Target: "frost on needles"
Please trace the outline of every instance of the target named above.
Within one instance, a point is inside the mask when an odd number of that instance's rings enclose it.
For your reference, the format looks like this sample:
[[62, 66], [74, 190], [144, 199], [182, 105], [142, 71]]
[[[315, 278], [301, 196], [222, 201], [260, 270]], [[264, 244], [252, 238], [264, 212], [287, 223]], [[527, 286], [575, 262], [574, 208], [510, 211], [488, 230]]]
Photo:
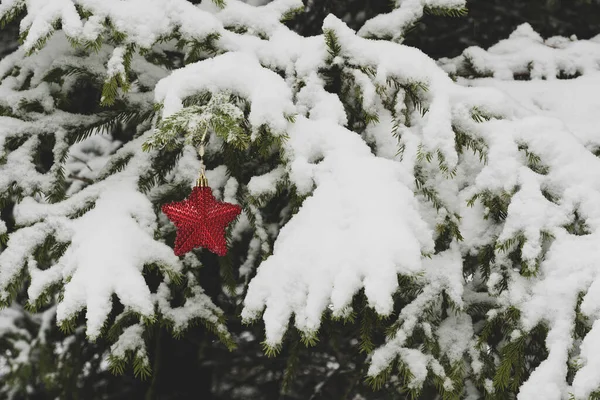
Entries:
[[[600, 40], [543, 39], [525, 25], [489, 51], [472, 47], [457, 59], [435, 62], [418, 50], [401, 44], [404, 33], [426, 12], [453, 16], [464, 14], [464, 0], [397, 0], [394, 10], [367, 21], [357, 33], [331, 14], [323, 22], [323, 35], [303, 38], [283, 24], [303, 8], [300, 0], [276, 0], [258, 8], [236, 0], [205, 2], [142, 0], [10, 0], [0, 4], [2, 23], [21, 16], [21, 47], [0, 62], [0, 209], [15, 208], [0, 225], [0, 303], [0, 337], [13, 351], [0, 354], [5, 369], [18, 378], [55, 320], [72, 340], [107, 340], [112, 344], [105, 356], [114, 372], [122, 373], [131, 359], [137, 376], [151, 375], [147, 330], [163, 325], [176, 337], [200, 321], [231, 349], [237, 346], [216, 299], [206, 294], [196, 273], [203, 261], [201, 249], [178, 259], [173, 253], [174, 228], [160, 211], [160, 205], [188, 194], [200, 169], [195, 147], [205, 135], [208, 178], [217, 198], [242, 205], [244, 212], [228, 232], [232, 256], [221, 263], [224, 292], [237, 299], [243, 322], [264, 321], [264, 349], [269, 356], [295, 340], [314, 346], [325, 321], [357, 326], [358, 349], [368, 358], [367, 378], [375, 389], [393, 380], [399, 389], [416, 397], [429, 385], [446, 398], [502, 398], [514, 392], [522, 399], [599, 396], [600, 330], [596, 321], [600, 311], [600, 166], [598, 133], [574, 133], [564, 123], [523, 107], [506, 94], [483, 83], [465, 84], [467, 78], [490, 76], [505, 80], [527, 73], [528, 79], [598, 75]], [[30, 319], [35, 329], [22, 329], [22, 319]], [[386, 333], [379, 342], [373, 332]]]

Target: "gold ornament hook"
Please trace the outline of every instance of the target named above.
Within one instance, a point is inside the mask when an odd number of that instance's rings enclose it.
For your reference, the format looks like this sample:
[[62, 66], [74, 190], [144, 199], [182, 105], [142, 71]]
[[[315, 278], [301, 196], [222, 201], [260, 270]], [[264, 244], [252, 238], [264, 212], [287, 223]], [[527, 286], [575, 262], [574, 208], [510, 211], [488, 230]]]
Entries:
[[208, 187], [208, 181], [204, 173], [202, 172], [198, 179], [197, 178], [196, 187], [204, 188], [202, 187]]

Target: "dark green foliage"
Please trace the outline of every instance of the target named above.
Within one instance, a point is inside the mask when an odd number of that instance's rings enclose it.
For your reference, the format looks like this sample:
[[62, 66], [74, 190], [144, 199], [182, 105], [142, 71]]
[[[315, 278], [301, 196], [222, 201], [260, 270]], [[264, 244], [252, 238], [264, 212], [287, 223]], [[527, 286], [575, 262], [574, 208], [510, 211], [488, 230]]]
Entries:
[[438, 224], [436, 227], [436, 232], [438, 235], [436, 239], [435, 248], [436, 253], [444, 251], [448, 249], [453, 241], [457, 241], [459, 242], [463, 240], [462, 234], [460, 232], [459, 227], [460, 217], [457, 213], [456, 215], [446, 217], [444, 223]]
[[129, 45], [125, 48], [122, 60], [122, 66], [124, 70], [123, 73], [117, 73], [109, 77], [104, 83], [102, 90], [101, 105], [106, 106], [110, 106], [114, 104], [117, 99], [119, 88], [126, 93], [129, 89], [130, 84], [128, 76], [129, 76], [131, 69], [131, 64], [134, 53], [136, 49], [134, 45]]
[[122, 153], [111, 159], [108, 164], [100, 174], [99, 179], [104, 179], [107, 177], [124, 169], [127, 164], [130, 160], [134, 154], [128, 153]]
[[494, 387], [501, 392], [517, 392], [520, 386], [539, 363], [547, 357], [547, 351], [544, 346], [539, 344], [543, 342], [547, 334], [548, 329], [542, 325], [538, 325], [528, 333], [524, 333], [516, 339], [510, 341], [503, 346], [500, 353], [501, 357], [501, 361], [494, 378]]
[[[457, 127], [453, 127], [455, 134], [456, 149], [458, 154], [462, 154], [466, 149], [471, 150], [473, 154], [478, 155], [480, 162], [487, 163], [487, 147], [484, 141], [480, 138], [475, 138], [463, 131]], [[478, 123], [482, 121], [477, 118], [484, 118], [477, 114], [473, 114]]]
[[175, 167], [177, 161], [181, 155], [183, 149], [181, 146], [180, 148], [171, 150], [163, 151], [160, 157], [156, 157], [154, 160], [154, 169], [147, 171], [140, 176], [138, 183], [138, 187], [142, 193], [148, 193], [155, 185], [167, 183], [165, 179], [166, 175]]
[[468, 206], [473, 206], [475, 202], [479, 199], [486, 208], [485, 210], [486, 214], [485, 219], [492, 218], [496, 222], [501, 222], [505, 220], [512, 195], [506, 191], [499, 194], [495, 194], [487, 190], [473, 196], [468, 202]]
[[426, 14], [430, 14], [435, 16], [454, 17], [464, 17], [468, 15], [468, 8], [451, 8], [429, 7], [425, 7], [424, 11]]
[[225, 288], [226, 288], [230, 295], [235, 295], [235, 290], [238, 284], [236, 278], [231, 253], [229, 253], [225, 256], [219, 258], [219, 263], [221, 271], [221, 276], [223, 280], [223, 284]]
[[339, 55], [341, 51], [341, 47], [335, 33], [332, 30], [326, 29], [323, 32], [325, 42], [328, 48], [328, 52], [331, 58], [331, 62], [333, 62], [333, 59]]
[[292, 9], [288, 11], [283, 14], [280, 20], [282, 22], [286, 22], [291, 21], [302, 14], [304, 10], [304, 7], [300, 7], [298, 8]]
[[217, 54], [218, 52], [216, 44], [220, 37], [218, 33], [209, 34], [209, 35], [201, 41], [187, 41], [179, 40], [178, 45], [179, 50], [183, 50], [185, 46], [186, 47], [190, 48], [184, 60], [185, 64], [193, 63]]
[[532, 170], [537, 173], [543, 175], [547, 175], [549, 168], [541, 163], [541, 158], [536, 154], [530, 151], [526, 144], [519, 145], [519, 150], [523, 151], [525, 154], [527, 162], [527, 166]]
[[129, 127], [136, 127], [153, 118], [156, 113], [153, 109], [142, 110], [132, 109], [122, 104], [119, 111], [118, 108], [113, 111], [104, 111], [98, 114], [98, 119], [94, 122], [88, 125], [80, 127], [69, 132], [69, 140], [73, 143], [81, 141], [87, 138], [93, 134], [98, 134], [113, 133], [118, 126]]
[[578, 211], [576, 209], [573, 214], [573, 217], [571, 222], [565, 226], [565, 229], [571, 234], [579, 236], [590, 234], [590, 230], [585, 221], [581, 217]]

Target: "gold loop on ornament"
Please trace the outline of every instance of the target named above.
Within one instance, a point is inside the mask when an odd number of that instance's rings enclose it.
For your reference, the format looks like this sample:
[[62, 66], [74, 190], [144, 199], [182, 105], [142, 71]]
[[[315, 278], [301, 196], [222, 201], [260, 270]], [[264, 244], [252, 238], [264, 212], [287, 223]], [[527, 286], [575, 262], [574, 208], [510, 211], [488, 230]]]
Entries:
[[206, 176], [205, 175], [204, 171], [202, 171], [196, 183], [196, 187], [208, 187], [208, 181]]

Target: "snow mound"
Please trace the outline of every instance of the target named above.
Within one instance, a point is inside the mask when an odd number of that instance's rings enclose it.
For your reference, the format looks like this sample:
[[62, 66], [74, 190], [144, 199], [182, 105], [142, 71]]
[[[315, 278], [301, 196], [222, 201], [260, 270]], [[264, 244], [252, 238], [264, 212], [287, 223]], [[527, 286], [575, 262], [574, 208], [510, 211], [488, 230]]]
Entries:
[[523, 23], [506, 39], [485, 50], [475, 46], [467, 48], [461, 55], [453, 59], [441, 59], [440, 64], [444, 70], [453, 75], [482, 77], [489, 76], [502, 80], [525, 79], [566, 79], [588, 74], [600, 70], [600, 42], [597, 37], [589, 40], [576, 40], [578, 38], [552, 37], [545, 40], [527, 23]]

